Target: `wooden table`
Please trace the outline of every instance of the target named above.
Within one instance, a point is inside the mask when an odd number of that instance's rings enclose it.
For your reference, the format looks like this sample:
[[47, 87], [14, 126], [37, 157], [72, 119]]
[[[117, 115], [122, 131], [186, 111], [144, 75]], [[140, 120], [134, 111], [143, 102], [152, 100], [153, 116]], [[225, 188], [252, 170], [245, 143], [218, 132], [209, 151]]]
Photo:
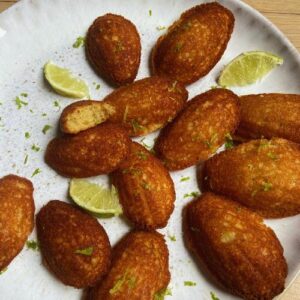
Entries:
[[[276, 25], [291, 41], [296, 47], [300, 52], [300, 0], [243, 0], [247, 3], [262, 13]], [[300, 274], [296, 280], [279, 299], [282, 300], [300, 300]], [[0, 12], [12, 5], [18, 1], [6, 0], [0, 0]]]

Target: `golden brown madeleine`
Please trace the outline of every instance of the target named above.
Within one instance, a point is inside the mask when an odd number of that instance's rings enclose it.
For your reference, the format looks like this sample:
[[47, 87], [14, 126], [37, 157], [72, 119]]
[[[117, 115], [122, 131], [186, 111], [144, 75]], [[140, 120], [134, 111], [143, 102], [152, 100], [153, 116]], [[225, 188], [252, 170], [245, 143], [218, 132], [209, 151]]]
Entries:
[[188, 93], [183, 85], [173, 80], [160, 76], [152, 76], [135, 82], [132, 84], [118, 89], [109, 95], [104, 100], [105, 103], [115, 107], [115, 113], [110, 116], [109, 121], [115, 123], [122, 123], [123, 126], [128, 129], [130, 136], [138, 136], [150, 133], [165, 126], [167, 123], [172, 121], [178, 113], [184, 106], [188, 97]]
[[133, 23], [121, 16], [112, 14], [107, 14], [97, 18], [89, 28], [86, 39], [86, 51], [87, 57], [96, 72], [110, 82], [116, 85], [122, 85], [133, 82], [137, 74], [140, 62], [141, 48], [140, 38], [137, 29]]
[[73, 103], [64, 109], [60, 119], [60, 126], [63, 132], [74, 134], [97, 125], [107, 120], [114, 123], [120, 124], [127, 129], [130, 136], [137, 136], [147, 134], [163, 127], [169, 122], [172, 121], [177, 114], [183, 107], [187, 100], [188, 93], [182, 84], [176, 82], [165, 77], [157, 76], [153, 76], [135, 82], [129, 85], [119, 88], [110, 94], [102, 101], [81, 101]]
[[174, 208], [175, 194], [174, 185], [170, 175], [161, 162], [142, 146], [138, 143], [132, 142], [130, 145], [130, 153], [126, 160], [124, 160], [118, 169], [112, 173], [112, 182], [118, 189], [120, 200], [125, 215], [137, 228], [153, 229], [165, 227]]
[[240, 145], [232, 149], [216, 155], [206, 162], [204, 168], [204, 173], [206, 177], [208, 187], [213, 191], [227, 196], [256, 211], [266, 218], [279, 218], [299, 214], [300, 210], [300, 145], [280, 138], [274, 138], [270, 140], [263, 139], [251, 141]]
[[128, 234], [114, 247], [113, 252], [112, 266], [107, 276], [95, 287], [91, 291], [89, 300], [108, 300], [112, 299], [125, 300], [151, 300], [156, 299], [155, 294], [161, 290], [166, 288], [170, 280], [169, 264], [168, 259], [169, 254], [166, 244], [162, 235], [154, 231], [150, 232], [135, 231]]
[[34, 214], [35, 208], [33, 196], [33, 186], [30, 180], [14, 175], [8, 175], [0, 179], [0, 271], [7, 267], [14, 258], [22, 249], [26, 241], [34, 226]]
[[241, 137], [248, 139], [265, 137], [266, 138], [279, 137], [287, 139], [295, 142], [300, 143], [300, 95], [292, 94], [277, 94], [268, 94], [248, 95], [240, 97], [241, 109], [241, 121], [236, 134]]
[[127, 156], [130, 140], [125, 130], [125, 129], [113, 124], [104, 123], [98, 126], [79, 133], [73, 136], [68, 136], [58, 137], [54, 139], [48, 144], [45, 157], [46, 162], [56, 171], [63, 176], [80, 178], [109, 173], [117, 168], [122, 161]]
[[40, 211], [37, 215], [36, 221], [38, 238], [40, 245], [43, 258], [46, 264], [49, 268], [64, 284], [73, 286], [77, 288], [82, 288], [95, 285], [98, 280], [108, 272], [111, 260], [111, 246], [106, 232], [97, 220], [80, 209], [61, 201], [54, 200], [47, 203]]
[[152, 53], [152, 69], [155, 74], [162, 75], [166, 75], [185, 84], [189, 84], [194, 82], [208, 73], [216, 64], [220, 59], [226, 48], [234, 26], [234, 16], [230, 11], [219, 4], [215, 2], [196, 6], [181, 15], [180, 19], [171, 26], [166, 34], [159, 38]]
[[169, 170], [179, 170], [196, 164], [200, 161], [206, 160], [210, 156], [223, 144], [227, 135], [233, 133], [238, 125], [240, 114], [239, 110], [238, 97], [232, 92], [226, 89], [214, 89], [195, 97], [189, 101], [184, 109], [175, 119], [175, 120], [163, 129], [155, 145], [155, 149], [158, 155], [164, 162], [166, 166]]
[[205, 193], [199, 198], [188, 205], [185, 210], [184, 223], [184, 234], [187, 246], [206, 266], [216, 279], [233, 293], [247, 300], [270, 300], [284, 290], [284, 282], [287, 275], [287, 265], [283, 253], [282, 247], [273, 230], [268, 227], [263, 223], [263, 219], [255, 213], [226, 198], [210, 193]]

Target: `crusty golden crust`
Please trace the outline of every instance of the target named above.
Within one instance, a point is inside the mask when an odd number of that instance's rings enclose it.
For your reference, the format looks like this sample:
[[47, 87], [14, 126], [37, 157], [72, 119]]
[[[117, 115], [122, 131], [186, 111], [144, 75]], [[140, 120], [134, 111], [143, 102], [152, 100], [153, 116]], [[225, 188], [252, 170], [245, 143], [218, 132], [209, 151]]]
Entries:
[[34, 226], [34, 213], [35, 209], [33, 195], [33, 187], [32, 182], [24, 178], [14, 175], [8, 175], [0, 179], [0, 271], [7, 267], [14, 258], [22, 249], [26, 241]]
[[292, 94], [268, 94], [248, 95], [240, 97], [241, 109], [241, 121], [236, 134], [243, 138], [249, 139], [265, 137], [266, 138], [279, 137], [287, 139], [295, 142], [300, 143], [300, 95]]
[[122, 125], [122, 127], [126, 128], [130, 136], [138, 136], [147, 134], [163, 127], [174, 119], [178, 112], [182, 109], [188, 98], [188, 93], [183, 85], [165, 77], [158, 76], [154, 76], [139, 80], [126, 86], [117, 89], [106, 97], [103, 101], [78, 101], [66, 107], [62, 113], [60, 120], [60, 127], [63, 132], [74, 134], [97, 125], [105, 121]]
[[169, 218], [174, 209], [175, 195], [174, 184], [168, 172], [159, 160], [142, 146], [133, 142], [130, 146], [129, 156], [122, 163], [116, 171], [112, 173], [112, 182], [117, 187], [125, 216], [138, 228], [151, 229], [161, 228], [166, 226]]
[[60, 117], [60, 128], [62, 132], [69, 134], [76, 134], [87, 129], [94, 127], [108, 120], [111, 115], [115, 113], [115, 108], [108, 104], [102, 101], [84, 100], [75, 102], [65, 108], [62, 113]]
[[152, 52], [152, 69], [154, 74], [162, 75], [166, 75], [185, 84], [189, 84], [194, 82], [208, 73], [216, 64], [220, 59], [226, 48], [234, 26], [234, 16], [229, 10], [215, 2], [196, 6], [181, 15], [180, 19], [171, 26], [166, 34], [159, 38]]
[[214, 153], [225, 141], [225, 137], [228, 133], [232, 134], [238, 125], [240, 114], [239, 110], [238, 97], [232, 92], [226, 89], [214, 89], [197, 96], [190, 101], [187, 102], [186, 106], [175, 119], [175, 120], [162, 130], [159, 137], [156, 142], [155, 146], [155, 150], [159, 158], [163, 160], [166, 166], [170, 170], [179, 170], [196, 164], [200, 161], [205, 160]]
[[129, 144], [130, 140], [125, 130], [117, 125], [106, 123], [104, 123], [95, 127], [79, 133], [73, 136], [66, 136], [55, 138], [48, 144], [45, 157], [46, 162], [55, 170], [60, 174], [67, 177], [86, 177], [109, 173], [116, 169], [128, 153]]
[[89, 300], [110, 300], [114, 299], [123, 300], [153, 300], [155, 293], [167, 287], [170, 280], [170, 276], [168, 258], [169, 254], [166, 244], [162, 235], [156, 232], [149, 232], [135, 231], [128, 234], [113, 248], [113, 255], [112, 266], [107, 276], [95, 287], [91, 291]]
[[[37, 215], [36, 221], [38, 238], [44, 260], [49, 268], [64, 284], [73, 286], [79, 288], [93, 286], [108, 272], [111, 260], [111, 246], [107, 235], [105, 231], [95, 218], [75, 207], [62, 201], [53, 200], [43, 207]], [[90, 255], [75, 253], [88, 248], [92, 249]]]
[[279, 218], [299, 214], [300, 210], [300, 145], [280, 138], [274, 138], [271, 140], [254, 140], [240, 145], [228, 151], [226, 151], [214, 156], [205, 163], [204, 172], [207, 180], [207, 184], [211, 190], [229, 197], [254, 210], [266, 218]]
[[184, 223], [184, 235], [187, 247], [205, 264], [208, 269], [220, 283], [234, 294], [238, 295], [247, 300], [270, 300], [284, 290], [284, 282], [287, 275], [287, 265], [283, 253], [282, 247], [274, 232], [264, 224], [260, 216], [241, 206], [237, 203], [221, 196], [210, 193], [205, 193], [198, 199], [190, 203], [185, 210]]
[[86, 54], [88, 59], [98, 74], [102, 76], [111, 83], [118, 86], [130, 83], [134, 80], [137, 74], [140, 62], [141, 48], [140, 38], [137, 29], [133, 23], [121, 16], [112, 14], [107, 14], [97, 18], [89, 28], [86, 39]]

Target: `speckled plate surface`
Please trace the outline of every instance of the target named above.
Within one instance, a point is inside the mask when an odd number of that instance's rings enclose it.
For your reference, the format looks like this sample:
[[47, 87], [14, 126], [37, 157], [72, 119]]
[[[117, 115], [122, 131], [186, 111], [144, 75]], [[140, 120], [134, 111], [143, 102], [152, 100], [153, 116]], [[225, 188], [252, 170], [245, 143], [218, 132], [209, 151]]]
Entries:
[[[167, 26], [177, 19], [183, 11], [204, 1], [191, 0], [75, 0], [23, 0], [0, 15], [0, 127], [0, 177], [11, 172], [32, 179], [35, 189], [34, 196], [37, 211], [51, 199], [69, 200], [67, 196], [68, 180], [58, 175], [45, 164], [43, 158], [47, 143], [57, 132], [57, 125], [61, 110], [73, 101], [56, 95], [44, 82], [42, 70], [43, 65], [50, 59], [62, 66], [70, 68], [75, 74], [79, 74], [89, 83], [92, 99], [101, 99], [112, 90], [95, 74], [86, 61], [83, 48], [74, 49], [72, 45], [78, 36], [83, 36], [91, 23], [96, 17], [109, 12], [121, 14], [135, 23], [141, 36], [143, 49], [140, 69], [137, 78], [142, 78], [149, 75], [148, 61], [150, 50], [163, 31], [156, 30], [158, 26]], [[285, 58], [284, 65], [274, 71], [260, 83], [245, 88], [233, 89], [240, 94], [267, 92], [277, 92], [300, 93], [300, 60], [299, 53], [279, 31], [261, 15], [241, 1], [235, 0], [218, 1], [233, 11], [236, 19], [233, 35], [224, 56], [207, 76], [188, 87], [190, 98], [208, 89], [215, 84], [215, 80], [222, 67], [241, 52], [252, 50], [264, 50], [273, 52]], [[194, 167], [172, 173], [177, 192], [176, 207], [167, 227], [163, 230], [169, 247], [172, 278], [170, 285], [173, 294], [165, 299], [210, 299], [211, 290], [222, 300], [237, 299], [210, 282], [206, 275], [197, 266], [183, 245], [181, 229], [181, 209], [191, 198], [183, 196], [193, 191], [198, 191]], [[0, 299], [11, 300], [29, 300], [36, 299], [53, 300], [80, 299], [83, 291], [65, 286], [52, 276], [42, 264], [40, 253], [24, 249], [9, 266], [7, 271], [0, 276]], [[292, 281], [300, 267], [299, 251], [300, 247], [300, 217], [266, 221], [276, 232], [283, 245], [289, 268], [286, 286]], [[113, 244], [131, 228], [120, 218], [100, 220], [106, 229]], [[22, 93], [27, 93], [29, 97], [23, 99], [29, 103], [18, 110], [14, 99]], [[107, 179], [104, 175], [92, 179], [93, 181], [106, 183]], [[184, 281], [195, 281], [198, 285], [191, 287], [184, 287]], [[157, 134], [146, 136], [145, 142], [150, 145]], [[54, 127], [45, 134], [41, 131], [46, 124]], [[179, 182], [182, 176], [191, 176], [189, 181]], [[32, 177], [33, 172], [38, 168], [42, 172]], [[177, 241], [171, 241], [167, 235], [175, 236]], [[32, 150], [32, 145], [39, 147], [39, 152]], [[31, 234], [30, 239], [36, 239], [35, 231]], [[25, 132], [30, 132], [30, 138], [25, 138]], [[56, 100], [61, 107], [53, 105]], [[101, 89], [96, 89], [97, 84], [101, 85]], [[28, 162], [24, 162], [28, 154]], [[151, 17], [148, 10], [152, 11]]]

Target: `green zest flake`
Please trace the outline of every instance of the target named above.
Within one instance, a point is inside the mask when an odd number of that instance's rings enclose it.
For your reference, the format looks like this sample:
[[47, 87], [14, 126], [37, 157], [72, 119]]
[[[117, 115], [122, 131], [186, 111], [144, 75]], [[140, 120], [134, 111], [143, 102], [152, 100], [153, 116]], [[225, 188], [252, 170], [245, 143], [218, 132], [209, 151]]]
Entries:
[[240, 208], [242, 207], [236, 207], [236, 211], [239, 213], [240, 213], [242, 209]]
[[225, 149], [228, 150], [234, 147], [233, 139], [232, 138], [230, 134], [231, 133], [227, 133], [225, 136]]
[[275, 160], [278, 158], [277, 155], [272, 152], [268, 152], [267, 155], [270, 159]]
[[213, 144], [216, 140], [218, 136], [217, 132], [216, 134], [215, 132], [211, 137], [209, 141], [204, 141], [204, 144], [210, 149], [211, 149]]
[[252, 197], [253, 197], [257, 194], [258, 190], [256, 189], [252, 191], [251, 196]]
[[180, 182], [182, 182], [190, 180], [190, 177], [182, 177], [180, 180]]
[[38, 174], [42, 172], [41, 171], [38, 167], [37, 169], [35, 169], [31, 176], [32, 177], [33, 177]]
[[84, 46], [85, 41], [85, 37], [79, 36], [73, 44], [73, 48], [78, 48], [82, 46]]
[[94, 248], [92, 247], [88, 247], [86, 248], [74, 250], [76, 251], [73, 253], [78, 254], [79, 254], [87, 256], [91, 256], [93, 253]]
[[184, 30], [187, 30], [191, 28], [192, 26], [192, 25], [189, 21], [182, 26]]
[[150, 8], [149, 12], [149, 16], [152, 16], [152, 10]]
[[123, 45], [121, 41], [117, 41], [116, 45], [115, 52], [119, 52], [123, 50], [124, 49]]
[[260, 150], [264, 148], [269, 147], [271, 145], [271, 141], [267, 141], [267, 143], [265, 140], [261, 140], [258, 147], [258, 150]]
[[214, 294], [216, 293], [210, 292], [211, 298], [213, 300], [221, 300]]
[[23, 105], [24, 106], [27, 106], [28, 104], [28, 102], [22, 101], [18, 95], [15, 99], [15, 102], [17, 106], [17, 109], [21, 109]]
[[43, 117], [48, 115], [46, 113], [42, 113], [41, 117], [42, 115]]
[[56, 107], [60, 110], [61, 107], [59, 101], [55, 100], [53, 103], [54, 107]]
[[2, 101], [1, 103], [0, 101], [0, 105], [3, 105]]
[[134, 277], [129, 277], [128, 280], [128, 285], [130, 289], [135, 288], [136, 284], [136, 278]]
[[175, 81], [173, 82], [171, 87], [168, 87], [168, 92], [176, 92], [176, 89], [177, 81]]
[[143, 140], [140, 141], [143, 146], [149, 150], [151, 149], [151, 146], [148, 145], [144, 142], [145, 138], [145, 137], [141, 139]]
[[33, 144], [31, 148], [33, 151], [38, 152], [40, 149], [40, 147], [39, 147], [34, 144]]
[[134, 132], [135, 133], [136, 133], [140, 130], [144, 131], [143, 130], [145, 129], [144, 126], [140, 125], [136, 120], [132, 120], [130, 121], [131, 123], [132, 128]]
[[195, 198], [193, 197], [197, 197], [201, 194], [199, 192], [195, 191], [190, 193], [184, 194], [184, 198], [192, 197]]
[[8, 268], [7, 267], [5, 268], [0, 271], [0, 275], [7, 271]]
[[125, 275], [117, 280], [114, 284], [114, 285], [109, 291], [110, 294], [113, 295], [119, 292], [123, 284], [125, 283], [126, 279], [126, 272]]
[[144, 182], [140, 185], [145, 189], [147, 190], [151, 190], [150, 185], [148, 183]]
[[128, 275], [128, 271], [127, 269], [123, 276], [116, 280], [116, 281], [114, 284], [114, 285], [109, 291], [110, 294], [113, 295], [119, 292], [124, 284], [127, 283], [128, 287], [132, 289], [133, 288], [135, 287], [136, 283], [136, 278]]
[[53, 127], [50, 125], [45, 125], [42, 130], [43, 134], [46, 134], [48, 130], [49, 130]]
[[165, 289], [163, 289], [156, 293], [155, 292], [154, 299], [155, 300], [164, 300], [165, 296], [172, 296], [172, 292], [171, 289], [167, 288]]
[[28, 94], [26, 93], [21, 93], [20, 95], [23, 97], [28, 97]]
[[196, 282], [188, 281], [184, 281], [184, 286], [196, 286], [197, 285]]
[[28, 110], [32, 113], [33, 113], [33, 110], [32, 109]]
[[26, 241], [27, 250], [28, 249], [32, 249], [30, 250], [38, 251], [39, 249], [39, 245], [37, 241], [33, 240], [30, 240]]
[[171, 241], [175, 242], [176, 240], [176, 239], [175, 235], [168, 235], [168, 237]]
[[28, 161], [28, 154], [26, 154], [24, 161], [25, 166], [26, 165]]
[[135, 154], [142, 160], [147, 160], [148, 156], [147, 154], [142, 151], [140, 151]]
[[177, 52], [180, 52], [181, 48], [182, 50], [183, 44], [181, 43], [177, 43], [175, 46], [175, 50], [174, 48], [175, 52], [179, 53]]
[[159, 31], [167, 29], [166, 28], [166, 26], [157, 26], [156, 29]]
[[152, 148], [148, 150], [154, 155], [156, 155], [156, 153], [154, 149]]
[[254, 192], [251, 193], [251, 197], [253, 197], [260, 191], [267, 192], [271, 190], [273, 186], [272, 184], [268, 182], [263, 182], [265, 183], [262, 183], [260, 187], [252, 191]]
[[101, 86], [102, 85], [98, 84], [96, 86], [96, 90], [99, 90]]
[[29, 132], [25, 132], [25, 138], [28, 139], [30, 138], [30, 133]]
[[270, 191], [272, 188], [272, 184], [268, 182], [266, 182], [262, 184], [262, 190], [265, 192]]
[[126, 105], [123, 117], [123, 123], [126, 123], [128, 113], [129, 107], [128, 109], [128, 105]]
[[122, 173], [125, 174], [131, 174], [136, 175], [134, 174], [139, 174], [142, 172], [138, 169], [136, 168], [132, 168], [132, 167], [130, 168], [126, 168], [122, 170]]
[[210, 142], [210, 141], [204, 141], [204, 143], [210, 150], [212, 146]]

